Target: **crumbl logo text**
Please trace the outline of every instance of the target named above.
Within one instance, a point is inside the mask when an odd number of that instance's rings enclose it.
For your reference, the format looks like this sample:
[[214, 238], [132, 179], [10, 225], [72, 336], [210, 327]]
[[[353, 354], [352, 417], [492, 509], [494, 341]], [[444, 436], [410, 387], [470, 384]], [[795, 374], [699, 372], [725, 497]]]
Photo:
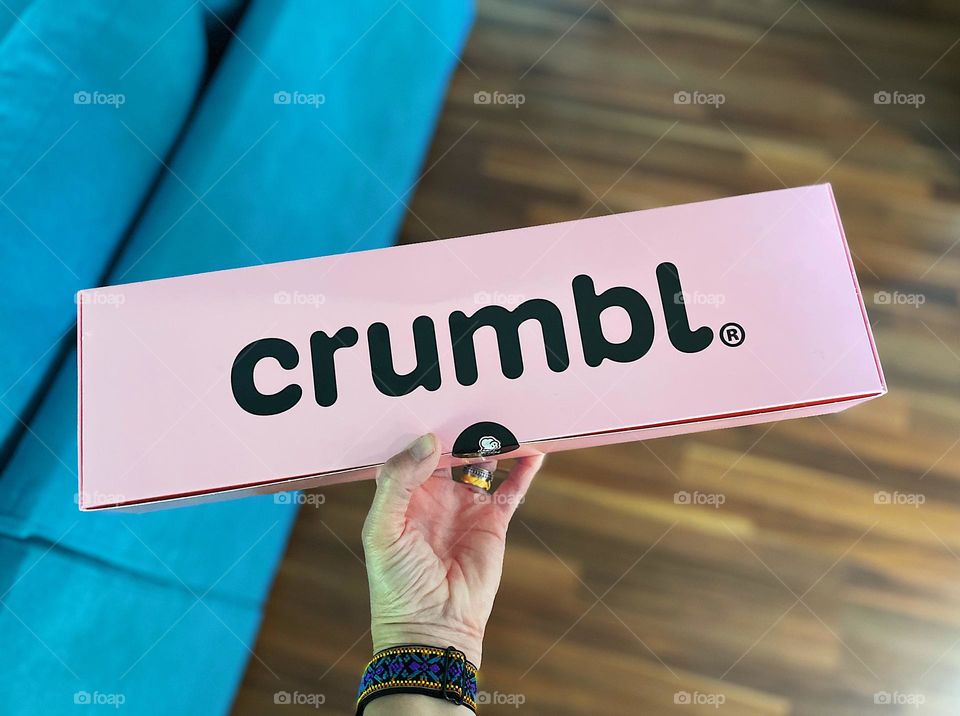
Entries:
[[[528, 298], [511, 309], [497, 304], [484, 305], [469, 315], [457, 309], [444, 318], [445, 330], [441, 335], [433, 316], [421, 315], [412, 320], [411, 330], [417, 365], [408, 372], [398, 372], [394, 364], [394, 341], [400, 340], [384, 322], [373, 322], [365, 329], [365, 346], [371, 381], [384, 396], [401, 397], [420, 388], [436, 392], [443, 382], [437, 338], [443, 336], [453, 355], [454, 378], [461, 386], [472, 386], [480, 379], [475, 339], [478, 329], [492, 329], [496, 336], [501, 372], [508, 379], [519, 379], [525, 373], [521, 347], [521, 326], [528, 322], [538, 322], [548, 369], [560, 374], [569, 368], [568, 330], [575, 324], [585, 364], [596, 368], [606, 360], [627, 364], [642, 359], [657, 341], [657, 320], [650, 299], [628, 285], [598, 288], [592, 278], [584, 273], [571, 279], [575, 315], [565, 317], [555, 302], [541, 298]], [[309, 366], [298, 371], [302, 380], [290, 382], [275, 392], [265, 392], [254, 378], [262, 361], [272, 363], [288, 373], [296, 370], [302, 361], [301, 351], [288, 337], [259, 337], [241, 348], [233, 360], [230, 385], [237, 405], [252, 415], [267, 416], [286, 412], [304, 399], [306, 379], [312, 381], [312, 398], [320, 407], [331, 407], [339, 398], [336, 365], [344, 360], [359, 360], [360, 331], [354, 326], [333, 325], [309, 334]], [[716, 340], [728, 347], [738, 347], [747, 339], [744, 327], [732, 320], [717, 328], [693, 324], [689, 312], [704, 314], [704, 307], [675, 299], [684, 294], [678, 266], [665, 261], [656, 267], [657, 297], [667, 334], [662, 340], [681, 354], [697, 354], [709, 348]], [[611, 307], [629, 316], [630, 335], [609, 338], [600, 317]]]

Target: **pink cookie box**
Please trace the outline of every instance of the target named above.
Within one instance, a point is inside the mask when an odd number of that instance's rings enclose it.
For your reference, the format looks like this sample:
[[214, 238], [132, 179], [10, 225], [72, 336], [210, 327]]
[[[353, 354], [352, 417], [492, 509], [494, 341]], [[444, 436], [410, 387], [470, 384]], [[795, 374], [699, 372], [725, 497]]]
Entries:
[[436, 432], [443, 448], [442, 466], [464, 464], [489, 455], [520, 456], [829, 413], [884, 394], [886, 387], [831, 188], [818, 185], [420, 244], [87, 290], [78, 295], [80, 509], [138, 509], [312, 487], [374, 476], [378, 466], [422, 433]]

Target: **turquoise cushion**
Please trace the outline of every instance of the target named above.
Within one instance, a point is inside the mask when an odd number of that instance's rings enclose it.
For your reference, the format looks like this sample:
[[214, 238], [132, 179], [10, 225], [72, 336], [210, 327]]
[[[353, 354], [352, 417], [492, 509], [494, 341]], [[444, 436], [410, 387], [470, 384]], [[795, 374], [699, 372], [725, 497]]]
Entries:
[[248, 605], [216, 596], [192, 592], [175, 583], [151, 579], [111, 567], [94, 558], [40, 543], [14, 540], [0, 536], [0, 585], [15, 585], [3, 598], [0, 625], [3, 647], [0, 657], [4, 687], [0, 694], [0, 714], [9, 715], [103, 714], [225, 714], [249, 655], [244, 645], [255, 642], [257, 619]]
[[[160, 184], [112, 272], [108, 284], [383, 246], [394, 240], [420, 167], [449, 78], [471, 19], [468, 1], [394, 3], [376, 0], [346, 5], [297, 1], [281, 5], [259, 0], [250, 9], [201, 103]], [[137, 515], [117, 513], [81, 514], [76, 511], [75, 354], [69, 355], [0, 481], [0, 533], [43, 548], [35, 560], [28, 555], [15, 563], [4, 581], [18, 580], [8, 598], [35, 605], [23, 619], [38, 637], [64, 631], [56, 657], [28, 635], [16, 643], [30, 655], [0, 651], [0, 670], [12, 686], [0, 691], [0, 713], [37, 713], [19, 704], [42, 705], [42, 713], [73, 713], [73, 702], [61, 698], [64, 689], [136, 696], [137, 713], [222, 713], [228, 709], [255, 636], [262, 605], [295, 515], [295, 508], [266, 497]], [[61, 573], [68, 596], [84, 595], [67, 621], [63, 597], [47, 595], [41, 587], [55, 582]], [[188, 689], [193, 699], [186, 710], [172, 708], [164, 696], [174, 689]], [[203, 594], [211, 609], [198, 605], [189, 612], [189, 637], [174, 616]], [[0, 634], [25, 629], [9, 610], [0, 610]], [[324, 95], [323, 103], [284, 102], [282, 92]], [[86, 567], [64, 571], [59, 560], [70, 555]], [[74, 679], [61, 662], [81, 664]], [[135, 669], [125, 674], [117, 665], [139, 660]], [[204, 689], [197, 677], [217, 672]], [[112, 620], [102, 631], [95, 628], [101, 620]], [[233, 637], [222, 638], [224, 621]]]
[[57, 345], [75, 321], [74, 292], [100, 282], [131, 220], [159, 172], [159, 163], [143, 145], [162, 157], [168, 153], [195, 98], [206, 59], [202, 6], [187, 0], [85, 0], [65, 3], [54, 0], [19, 1], [0, 9], [0, 234], [0, 274], [7, 299], [0, 304], [0, 335], [9, 337], [0, 356], [0, 444], [9, 448], [12, 436], [20, 432], [20, 419], [58, 357]]

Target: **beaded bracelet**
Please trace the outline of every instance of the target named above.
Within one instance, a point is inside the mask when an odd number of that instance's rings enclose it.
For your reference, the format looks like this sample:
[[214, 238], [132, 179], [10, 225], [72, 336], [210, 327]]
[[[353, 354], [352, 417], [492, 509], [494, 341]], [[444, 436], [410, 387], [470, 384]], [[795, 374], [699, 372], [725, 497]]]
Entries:
[[377, 653], [365, 668], [358, 691], [356, 715], [360, 716], [368, 703], [377, 698], [391, 694], [412, 693], [441, 698], [456, 704], [463, 704], [476, 713], [477, 681], [477, 668], [467, 660], [464, 654], [451, 646], [444, 649], [422, 645], [404, 645], [386, 649]]

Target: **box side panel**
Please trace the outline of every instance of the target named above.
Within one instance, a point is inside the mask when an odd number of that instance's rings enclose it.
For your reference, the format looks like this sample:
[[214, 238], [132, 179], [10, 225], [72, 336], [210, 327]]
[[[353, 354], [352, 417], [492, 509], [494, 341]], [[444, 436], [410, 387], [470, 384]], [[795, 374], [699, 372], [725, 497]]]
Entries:
[[546, 453], [641, 440], [646, 440], [734, 427], [828, 414], [842, 411], [879, 396], [875, 395], [851, 400], [826, 403], [818, 405], [769, 411], [746, 416], [731, 417], [669, 426], [642, 428], [536, 442], [529, 444], [530, 448]]
[[850, 271], [853, 287], [856, 294], [863, 319], [865, 331], [869, 340], [875, 363], [879, 382], [882, 387], [882, 394], [887, 392], [886, 382], [872, 328], [866, 308], [856, 271], [852, 250], [846, 237], [832, 185], [827, 183], [837, 225]]
[[77, 292], [77, 326], [76, 330], [77, 354], [77, 437], [78, 451], [77, 462], [78, 490], [78, 504], [82, 510], [85, 502], [84, 496], [83, 447], [83, 352], [82, 348], [83, 328], [83, 292]]
[[[116, 504], [112, 503], [90, 504], [82, 507], [82, 511], [106, 511], [130, 513], [142, 513], [178, 507], [205, 504], [261, 495], [284, 493], [375, 478], [379, 466], [374, 466], [323, 475], [315, 475], [277, 481], [261, 485], [237, 487], [229, 489], [197, 494], [172, 496], [130, 504]], [[280, 503], [290, 503], [297, 502], [298, 498], [290, 496], [276, 499]]]
[[[502, 456], [506, 459], [665, 437], [834, 413], [842, 411], [879, 396], [875, 395], [808, 406], [780, 409], [732, 417], [719, 417], [714, 419], [663, 426], [629, 429], [525, 443], [519, 449]], [[178, 496], [130, 505], [115, 505], [89, 506], [82, 509], [111, 510], [135, 513], [226, 500], [263, 494], [285, 493], [294, 490], [305, 490], [374, 478], [381, 465], [323, 475], [316, 475], [278, 481], [263, 485], [242, 487], [203, 494]], [[461, 458], [445, 453], [441, 459], [439, 467], [455, 467], [483, 461], [483, 458]], [[298, 497], [290, 496], [279, 501], [297, 501]]]

